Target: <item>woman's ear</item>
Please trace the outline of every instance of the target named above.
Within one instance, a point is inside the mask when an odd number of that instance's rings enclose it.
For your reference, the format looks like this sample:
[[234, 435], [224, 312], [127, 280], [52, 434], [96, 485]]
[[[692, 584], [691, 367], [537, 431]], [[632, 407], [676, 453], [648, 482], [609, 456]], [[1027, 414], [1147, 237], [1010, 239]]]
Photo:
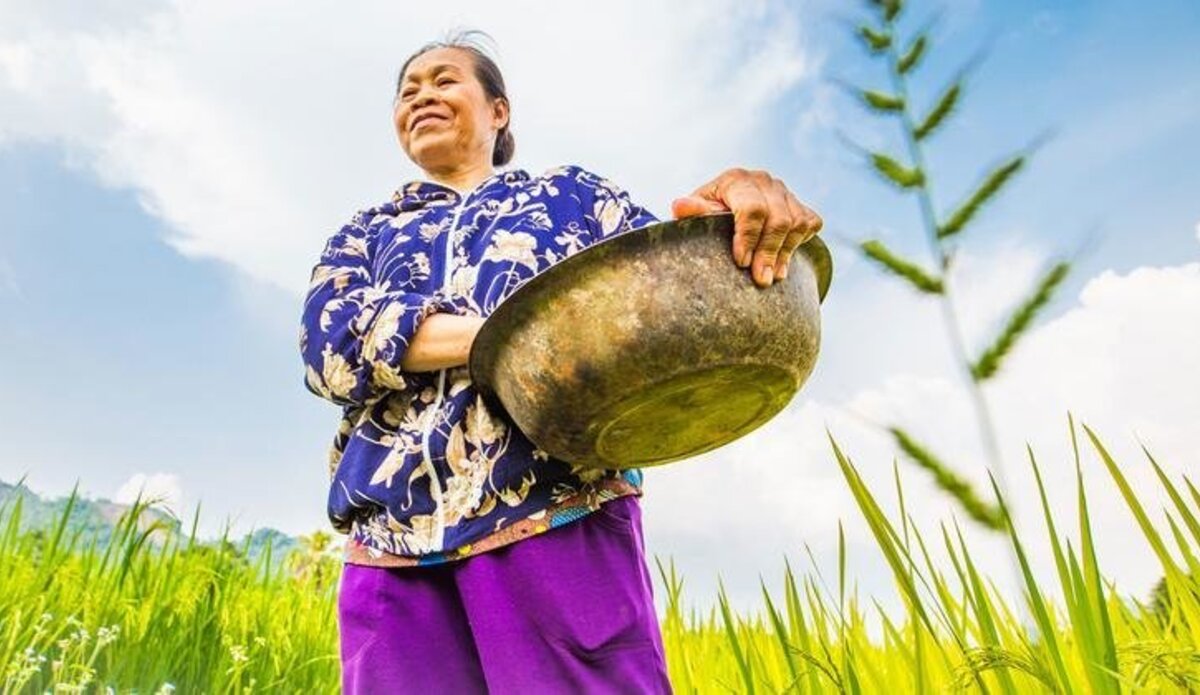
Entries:
[[502, 97], [497, 97], [493, 103], [493, 118], [498, 131], [508, 125], [509, 121], [509, 106], [507, 100]]

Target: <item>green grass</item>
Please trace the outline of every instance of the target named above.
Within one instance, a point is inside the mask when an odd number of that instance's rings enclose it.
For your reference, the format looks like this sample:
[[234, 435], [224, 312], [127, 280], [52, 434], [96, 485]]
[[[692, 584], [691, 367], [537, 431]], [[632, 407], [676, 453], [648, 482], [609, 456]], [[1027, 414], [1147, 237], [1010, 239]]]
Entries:
[[[980, 571], [957, 526], [922, 532], [910, 522], [898, 478], [899, 514], [889, 519], [852, 462], [831, 439], [833, 455], [891, 573], [903, 607], [893, 614], [847, 590], [844, 538], [840, 536], [836, 588], [786, 565], [780, 597], [763, 587], [762, 609], [748, 616], [732, 611], [723, 586], [707, 615], [682, 609], [682, 580], [672, 563], [655, 562], [668, 604], [662, 630], [676, 692], [824, 693], [829, 692], [1195, 692], [1200, 684], [1200, 494], [1186, 477], [1174, 483], [1147, 451], [1146, 456], [1171, 504], [1157, 526], [1100, 440], [1084, 426], [1087, 439], [1162, 567], [1164, 582], [1149, 605], [1117, 594], [1098, 567], [1082, 474], [1077, 473], [1078, 516], [1070, 521], [1053, 517], [1034, 456], [1029, 453], [1048, 536], [1020, 539], [1012, 524], [1005, 525], [1024, 580], [1024, 605], [1010, 605]], [[174, 692], [334, 692], [338, 686], [335, 614], [337, 559], [295, 551], [287, 563], [247, 562], [242, 549], [225, 542], [201, 545], [191, 536], [159, 534], [155, 523], [139, 523], [139, 507], [120, 522], [115, 542], [105, 547], [65, 530], [67, 515], [50, 531], [21, 530], [19, 501], [0, 529], [0, 692]], [[1052, 550], [1055, 574], [1035, 577], [1026, 555], [1035, 542]], [[950, 560], [939, 565], [931, 559], [936, 546]], [[1050, 601], [1046, 590], [1053, 585], [1061, 599]]]
[[338, 682], [335, 617], [336, 563], [329, 557], [315, 565], [294, 561], [271, 568], [269, 553], [255, 566], [244, 560], [245, 550], [223, 541], [214, 545], [197, 543], [194, 530], [186, 537], [164, 533], [159, 522], [142, 523], [144, 505], [138, 504], [119, 523], [114, 542], [104, 547], [81, 536], [64, 534], [71, 506], [51, 532], [19, 531], [20, 505], [8, 512], [0, 543], [0, 692], [96, 692], [108, 686], [122, 692], [241, 692], [245, 691], [330, 692]]

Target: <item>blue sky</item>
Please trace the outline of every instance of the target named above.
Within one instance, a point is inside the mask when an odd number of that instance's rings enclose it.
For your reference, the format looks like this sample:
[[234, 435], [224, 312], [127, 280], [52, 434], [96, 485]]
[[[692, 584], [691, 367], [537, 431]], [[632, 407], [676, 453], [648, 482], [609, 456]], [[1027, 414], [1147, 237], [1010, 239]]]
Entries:
[[[826, 553], [830, 523], [856, 514], [845, 496], [813, 492], [839, 488], [822, 441], [788, 441], [793, 424], [818, 432], [829, 423], [885, 482], [891, 454], [838, 418], [842, 406], [869, 408], [886, 401], [923, 409], [947, 381], [940, 329], [930, 308], [854, 257], [844, 241], [874, 236], [924, 259], [915, 202], [878, 183], [834, 134], [899, 152], [894, 125], [860, 110], [832, 83], [833, 78], [882, 87], [884, 75], [849, 38], [840, 2], [767, 3], [706, 8], [615, 3], [601, 16], [581, 7], [557, 9], [547, 20], [553, 35], [536, 35], [514, 18], [448, 5], [406, 25], [384, 4], [338, 13], [316, 5], [260, 36], [237, 11], [144, 3], [68, 27], [49, 11], [0, 9], [0, 241], [0, 364], [7, 365], [7, 398], [0, 399], [0, 480], [27, 477], [34, 490], [62, 495], [77, 481], [89, 495], [112, 497], [136, 475], [158, 475], [179, 497], [183, 514], [200, 500], [209, 531], [230, 518], [240, 532], [264, 524], [300, 534], [324, 526], [325, 452], [337, 422], [337, 409], [305, 392], [296, 341], [302, 286], [325, 238], [345, 216], [416, 174], [393, 142], [386, 116], [391, 72], [406, 53], [453, 23], [470, 23], [496, 35], [514, 94], [519, 165], [534, 170], [573, 160], [609, 175], [662, 216], [673, 198], [732, 164], [768, 168], [824, 216], [838, 271], [826, 308], [822, 363], [783, 419], [717, 454], [648, 474], [647, 529], [652, 551], [678, 556], [703, 596], [722, 570], [735, 591], [752, 598], [757, 572], [778, 573], [781, 551], [799, 557], [802, 541]], [[1191, 285], [1200, 244], [1200, 64], [1195, 47], [1200, 8], [1195, 2], [1040, 2], [946, 3], [929, 63], [915, 78], [914, 97], [926, 104], [959, 66], [987, 44], [987, 56], [972, 79], [961, 112], [930, 143], [928, 154], [943, 211], [967, 193], [989, 164], [1051, 131], [1029, 168], [969, 230], [964, 243], [979, 274], [965, 278], [967, 322], [982, 340], [1050, 257], [1085, 249], [1046, 321], [1063, 318], [1041, 355], [1089, 333], [1075, 327], [1100, 320], [1125, 297], [1149, 297], [1150, 331], [1200, 319], [1196, 305], [1171, 305]], [[1177, 471], [1197, 463], [1200, 441], [1154, 408], [1194, 422], [1196, 401], [1171, 379], [1134, 388], [1148, 379], [1128, 364], [1159, 360], [1172, 369], [1191, 368], [1183, 347], [1133, 339], [1101, 367], [1055, 388], [1047, 430], [1065, 442], [1065, 404], [1096, 412], [1117, 440], [1139, 427], [1158, 433]], [[721, 522], [677, 499], [719, 500], [718, 475], [744, 458], [768, 459], [780, 452], [801, 461], [795, 492], [759, 525]], [[601, 49], [620, 63], [612, 78], [568, 88], [555, 79], [597, 74]], [[1014, 369], [1011, 392], [1031, 395], [1045, 375]], [[581, 45], [579, 57], [547, 59], [538, 45]], [[1149, 390], [1164, 392], [1164, 404], [1121, 410], [1113, 402], [1150, 403]], [[935, 7], [919, 2], [903, 26], [920, 25]], [[943, 445], [968, 459], [972, 446], [964, 434]], [[1042, 432], [1019, 429], [1009, 440], [1016, 449]], [[728, 548], [741, 545], [746, 571], [733, 570]], [[1138, 546], [1126, 531], [1111, 558]], [[574, 23], [592, 26], [597, 36], [568, 35]], [[1153, 572], [1128, 575], [1131, 588], [1142, 588]], [[915, 494], [939, 498], [914, 475]], [[310, 57], [312, 45], [328, 46], [327, 60]], [[745, 497], [743, 505], [771, 505], [771, 500]], [[209, 54], [215, 35], [227, 53]], [[1079, 293], [1099, 278], [1089, 301]], [[728, 11], [727, 27], [711, 23]]]
[[[249, 313], [228, 267], [218, 262], [188, 260], [163, 244], [164, 224], [143, 212], [131, 192], [104, 189], [86, 174], [63, 165], [61, 150], [52, 146], [24, 145], [7, 148], [0, 162], [0, 206], [10, 214], [1, 250], [9, 272], [10, 287], [0, 300], [8, 328], [0, 342], [1, 358], [10, 366], [10, 395], [0, 405], [5, 441], [4, 480], [29, 474], [33, 488], [62, 493], [77, 481], [91, 494], [109, 496], [138, 472], [176, 473], [190, 489], [204, 490], [203, 502], [225, 512], [247, 507], [244, 522], [285, 526], [294, 531], [315, 529], [321, 520], [310, 508], [323, 506], [322, 448], [329, 437], [329, 411], [302, 391], [294, 338], [295, 300], [281, 291], [272, 292], [273, 310]], [[267, 490], [290, 502], [262, 515], [254, 506]], [[278, 312], [279, 322], [263, 325], [260, 317]]]
[[[992, 238], [1019, 223], [1037, 242], [1068, 250], [1086, 233], [1097, 233], [1103, 242], [1085, 258], [1076, 282], [1089, 275], [1088, 270], [1177, 260], [1196, 253], [1194, 236], [1196, 159], [1200, 154], [1200, 64], [1193, 41], [1200, 14], [1195, 2], [1157, 2], [1150, 6], [1131, 2], [981, 2], [974, 12], [958, 12], [951, 2], [939, 22], [945, 36], [929, 57], [929, 67], [916, 75], [917, 101], [928, 105], [953, 73], [986, 46], [958, 118], [931, 142], [931, 166], [940, 183], [938, 197], [943, 209], [960, 198], [988, 165], [1048, 132], [1051, 136], [1026, 171], [978, 224], [971, 237]], [[858, 167], [838, 168], [837, 186], [851, 195], [831, 194], [825, 206], [827, 216], [852, 228], [888, 225], [889, 217], [863, 211], [862, 196], [869, 196], [873, 205], [889, 199], [886, 189], [866, 187]], [[837, 17], [815, 20], [832, 35], [825, 64], [827, 74], [874, 87], [886, 87], [886, 77], [840, 29]], [[850, 154], [824, 131], [812, 143], [824, 162], [848, 163]], [[894, 132], [873, 118], [869, 123], [855, 116], [843, 129], [867, 142], [866, 132]], [[934, 10], [906, 15], [908, 27], [923, 25]], [[916, 220], [906, 199], [899, 211], [906, 224]], [[792, 111], [799, 111], [810, 90], [799, 90]], [[915, 238], [910, 224], [901, 229], [904, 238]], [[786, 157], [771, 163], [785, 170]]]

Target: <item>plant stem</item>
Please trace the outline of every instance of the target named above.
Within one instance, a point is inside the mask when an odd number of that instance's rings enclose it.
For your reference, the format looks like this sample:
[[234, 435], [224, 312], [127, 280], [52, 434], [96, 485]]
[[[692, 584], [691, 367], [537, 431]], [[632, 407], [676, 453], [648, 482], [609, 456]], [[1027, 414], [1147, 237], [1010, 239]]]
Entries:
[[[943, 290], [939, 297], [945, 328], [959, 367], [960, 375], [970, 396], [990, 470], [994, 473], [998, 487], [1009, 505], [1014, 501], [1008, 485], [994, 425], [982, 386], [975, 380], [971, 370], [971, 363], [955, 304], [950, 269], [954, 254], [948, 253], [937, 235], [938, 223], [933, 200], [932, 177], [925, 161], [921, 147], [915, 136], [916, 129], [911, 113], [911, 103], [905, 78], [898, 69], [899, 58], [894, 40], [887, 50], [889, 72], [895, 92], [904, 103], [898, 114], [902, 121], [905, 144], [913, 165], [925, 174], [923, 183], [916, 191], [930, 249], [941, 271]], [[1011, 556], [1010, 567], [1017, 587], [1021, 586], [1017, 557]], [[886, 26], [893, 37], [897, 34], [893, 21], [887, 21]]]

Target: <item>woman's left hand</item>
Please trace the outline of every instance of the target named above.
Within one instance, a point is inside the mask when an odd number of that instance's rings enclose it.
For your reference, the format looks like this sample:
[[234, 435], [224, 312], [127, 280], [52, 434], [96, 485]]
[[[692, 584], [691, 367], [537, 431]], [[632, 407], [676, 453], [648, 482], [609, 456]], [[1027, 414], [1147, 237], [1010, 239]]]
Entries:
[[699, 215], [730, 211], [734, 213], [735, 229], [732, 244], [733, 260], [740, 268], [752, 267], [752, 279], [762, 287], [769, 287], [777, 280], [785, 278], [792, 253], [821, 229], [822, 221], [820, 216], [797, 199], [781, 180], [773, 177], [766, 171], [735, 168], [727, 170], [695, 190], [692, 194], [675, 200], [671, 207], [675, 219]]

